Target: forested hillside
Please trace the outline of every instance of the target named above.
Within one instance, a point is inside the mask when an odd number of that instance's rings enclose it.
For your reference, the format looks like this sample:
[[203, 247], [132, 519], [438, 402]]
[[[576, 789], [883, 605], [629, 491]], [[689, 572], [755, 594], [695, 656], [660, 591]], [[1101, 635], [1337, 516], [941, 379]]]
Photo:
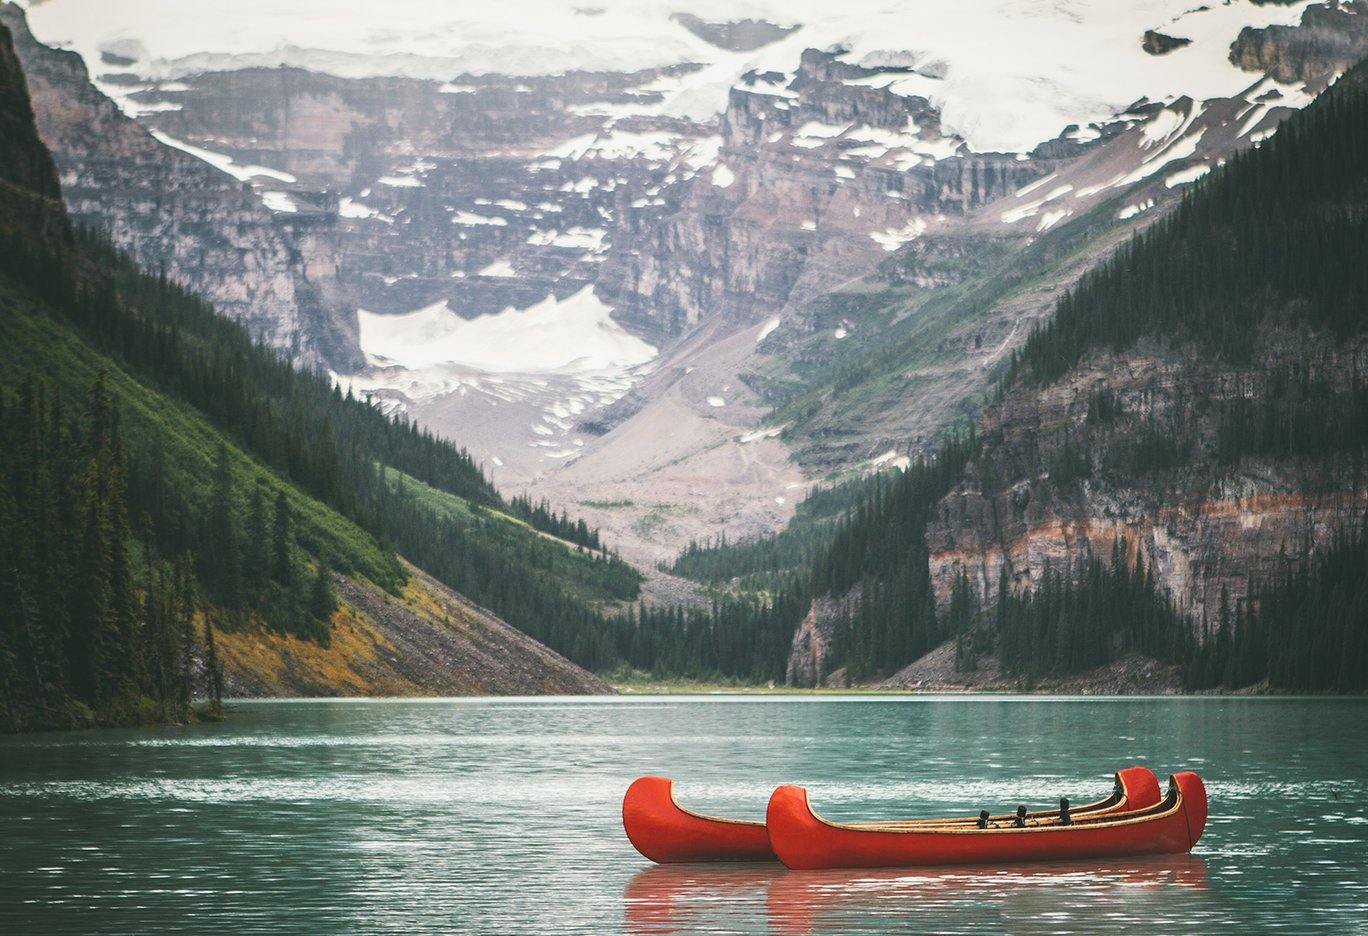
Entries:
[[0, 723], [9, 728], [186, 716], [193, 669], [206, 671], [210, 690], [218, 680], [213, 631], [263, 627], [326, 646], [335, 605], [332, 571], [399, 593], [408, 576], [394, 549], [522, 628], [574, 652], [580, 631], [593, 631], [601, 604], [635, 597], [639, 576], [601, 547], [593, 530], [523, 499], [505, 503], [463, 450], [339, 392], [325, 377], [300, 372], [174, 283], [139, 270], [96, 235], [71, 231], [62, 210], [56, 174], [35, 133], [24, 85], [5, 32], [0, 29], [0, 196], [0, 520]]
[[756, 543], [690, 549], [674, 570], [716, 581], [722, 569], [792, 567], [791, 590], [811, 598], [793, 644], [789, 675], [819, 680], [836, 670], [852, 681], [888, 676], [939, 642], [954, 637], [956, 666], [969, 673], [987, 656], [1004, 673], [1028, 683], [1068, 676], [1134, 654], [1178, 664], [1187, 685], [1357, 691], [1368, 685], [1368, 577], [1363, 568], [1364, 465], [1368, 449], [1368, 397], [1362, 376], [1368, 359], [1368, 71], [1361, 65], [1273, 137], [1212, 174], [1168, 217], [1138, 236], [1062, 298], [1055, 315], [1010, 363], [977, 438], [951, 444], [928, 465], [916, 466], [891, 486], [875, 485], [820, 547], [806, 540], [801, 554], [785, 543], [799, 535], [789, 531]]

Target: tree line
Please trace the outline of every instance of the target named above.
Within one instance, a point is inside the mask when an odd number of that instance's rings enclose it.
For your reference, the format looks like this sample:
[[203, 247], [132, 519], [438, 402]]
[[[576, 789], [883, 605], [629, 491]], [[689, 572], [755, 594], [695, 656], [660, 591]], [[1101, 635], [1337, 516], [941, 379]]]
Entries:
[[1216, 619], [1202, 622], [1204, 640], [1187, 662], [1186, 680], [1194, 688], [1239, 688], [1265, 682], [1273, 688], [1285, 691], [1363, 692], [1368, 689], [1368, 538], [1362, 526], [1352, 531], [1341, 531], [1320, 554], [1291, 563], [1281, 577], [1252, 587], [1242, 601], [1235, 601], [1223, 590]]

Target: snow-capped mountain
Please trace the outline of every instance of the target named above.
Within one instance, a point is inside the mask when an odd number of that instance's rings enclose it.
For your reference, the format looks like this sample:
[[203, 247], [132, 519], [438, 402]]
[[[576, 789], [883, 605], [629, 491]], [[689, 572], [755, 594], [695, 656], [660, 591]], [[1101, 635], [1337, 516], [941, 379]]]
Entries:
[[[132, 93], [121, 72], [154, 82], [237, 69], [291, 67], [342, 78], [396, 77], [441, 81], [464, 75], [551, 76], [574, 72], [626, 73], [686, 68], [679, 76], [656, 86], [662, 95], [639, 112], [704, 121], [724, 111], [729, 91], [747, 72], [793, 74], [804, 49], [839, 50], [838, 61], [883, 72], [866, 84], [925, 99], [941, 111], [945, 133], [962, 137], [974, 150], [1025, 152], [1069, 127], [1108, 119], [1138, 99], [1227, 97], [1248, 83], [1229, 57], [1230, 45], [1242, 28], [1298, 23], [1310, 0], [1274, 3], [1226, 2], [1195, 7], [1187, 0], [1066, 0], [1045, 5], [1013, 0], [965, 0], [958, 2], [864, 0], [605, 0], [590, 7], [545, 0], [518, 0], [497, 4], [434, 4], [417, 0], [276, 3], [271, 0], [146, 0], [117, 6], [96, 0], [47, 0], [30, 9], [31, 27], [41, 40], [78, 51], [105, 92], [124, 99]], [[1160, 58], [1143, 51], [1139, 39], [1148, 29], [1190, 40]], [[742, 23], [751, 25], [751, 36], [740, 37]]]
[[[765, 412], [815, 371], [878, 345], [867, 323], [815, 314], [812, 303], [907, 256], [897, 275], [916, 289], [937, 289], [1101, 209], [1111, 225], [1141, 225], [1238, 148], [1255, 145], [1368, 45], [1362, 4], [1080, 0], [1041, 4], [1010, 0], [789, 0], [602, 0], [586, 5], [527, 0], [485, 5], [242, 0], [48, 0], [22, 5], [37, 41], [72, 52], [116, 109], [100, 117], [121, 134], [82, 134], [74, 65], [33, 42], [19, 53], [52, 66], [27, 65], [40, 123], [78, 217], [110, 226], [119, 240], [209, 294], [233, 314], [259, 319], [263, 336], [329, 366], [344, 383], [458, 438], [499, 475], [571, 501], [635, 505], [591, 517], [657, 554], [727, 518], [733, 527], [760, 529], [784, 519], [805, 482], [774, 431], [755, 431]], [[886, 456], [948, 416], [1049, 303], [992, 315], [970, 343], [958, 367], [938, 362], [931, 394], [883, 402], [878, 419], [851, 416], [819, 460], [827, 468]], [[176, 186], [150, 169], [149, 145], [176, 163]]]

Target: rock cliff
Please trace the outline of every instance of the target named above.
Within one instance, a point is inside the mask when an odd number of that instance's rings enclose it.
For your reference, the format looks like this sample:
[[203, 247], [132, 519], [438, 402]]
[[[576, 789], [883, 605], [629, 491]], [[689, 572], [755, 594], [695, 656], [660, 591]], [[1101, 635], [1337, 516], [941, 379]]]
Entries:
[[1316, 81], [1341, 72], [1368, 54], [1368, 5], [1361, 0], [1332, 0], [1328, 4], [1307, 6], [1298, 26], [1275, 25], [1262, 28], [1245, 27], [1231, 47], [1230, 60], [1246, 70], [1265, 73], [1283, 83]]
[[221, 311], [246, 323], [254, 334], [310, 364], [321, 364], [338, 345], [334, 327], [318, 297], [327, 271], [306, 268], [287, 234], [253, 195], [251, 187], [190, 154], [163, 145], [92, 86], [84, 64], [77, 55], [45, 47], [34, 39], [18, 6], [7, 3], [0, 7], [0, 21], [11, 29], [33, 102], [39, 133], [56, 161], [69, 214], [76, 223], [106, 231], [148, 270], [163, 270], [213, 301]]

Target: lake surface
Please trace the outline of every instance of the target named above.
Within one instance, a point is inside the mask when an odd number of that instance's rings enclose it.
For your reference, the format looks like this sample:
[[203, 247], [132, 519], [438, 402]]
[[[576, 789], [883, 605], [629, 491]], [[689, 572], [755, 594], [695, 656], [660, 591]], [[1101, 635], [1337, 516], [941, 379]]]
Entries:
[[[1154, 932], [1368, 932], [1368, 700], [730, 697], [623, 697], [608, 699], [257, 702], [232, 704], [225, 724], [181, 728], [0, 738], [0, 932], [549, 933]], [[1105, 796], [1112, 770], [1143, 763], [1162, 775], [1188, 767], [1204, 774], [1212, 803], [1207, 832], [1191, 856], [1106, 861], [1102, 864], [843, 872], [788, 872], [777, 866], [651, 866], [630, 847], [620, 826], [620, 796], [632, 777], [647, 772], [676, 777], [681, 802], [701, 810], [759, 819], [771, 788], [782, 781], [808, 785], [816, 809], [835, 819], [918, 817]]]

